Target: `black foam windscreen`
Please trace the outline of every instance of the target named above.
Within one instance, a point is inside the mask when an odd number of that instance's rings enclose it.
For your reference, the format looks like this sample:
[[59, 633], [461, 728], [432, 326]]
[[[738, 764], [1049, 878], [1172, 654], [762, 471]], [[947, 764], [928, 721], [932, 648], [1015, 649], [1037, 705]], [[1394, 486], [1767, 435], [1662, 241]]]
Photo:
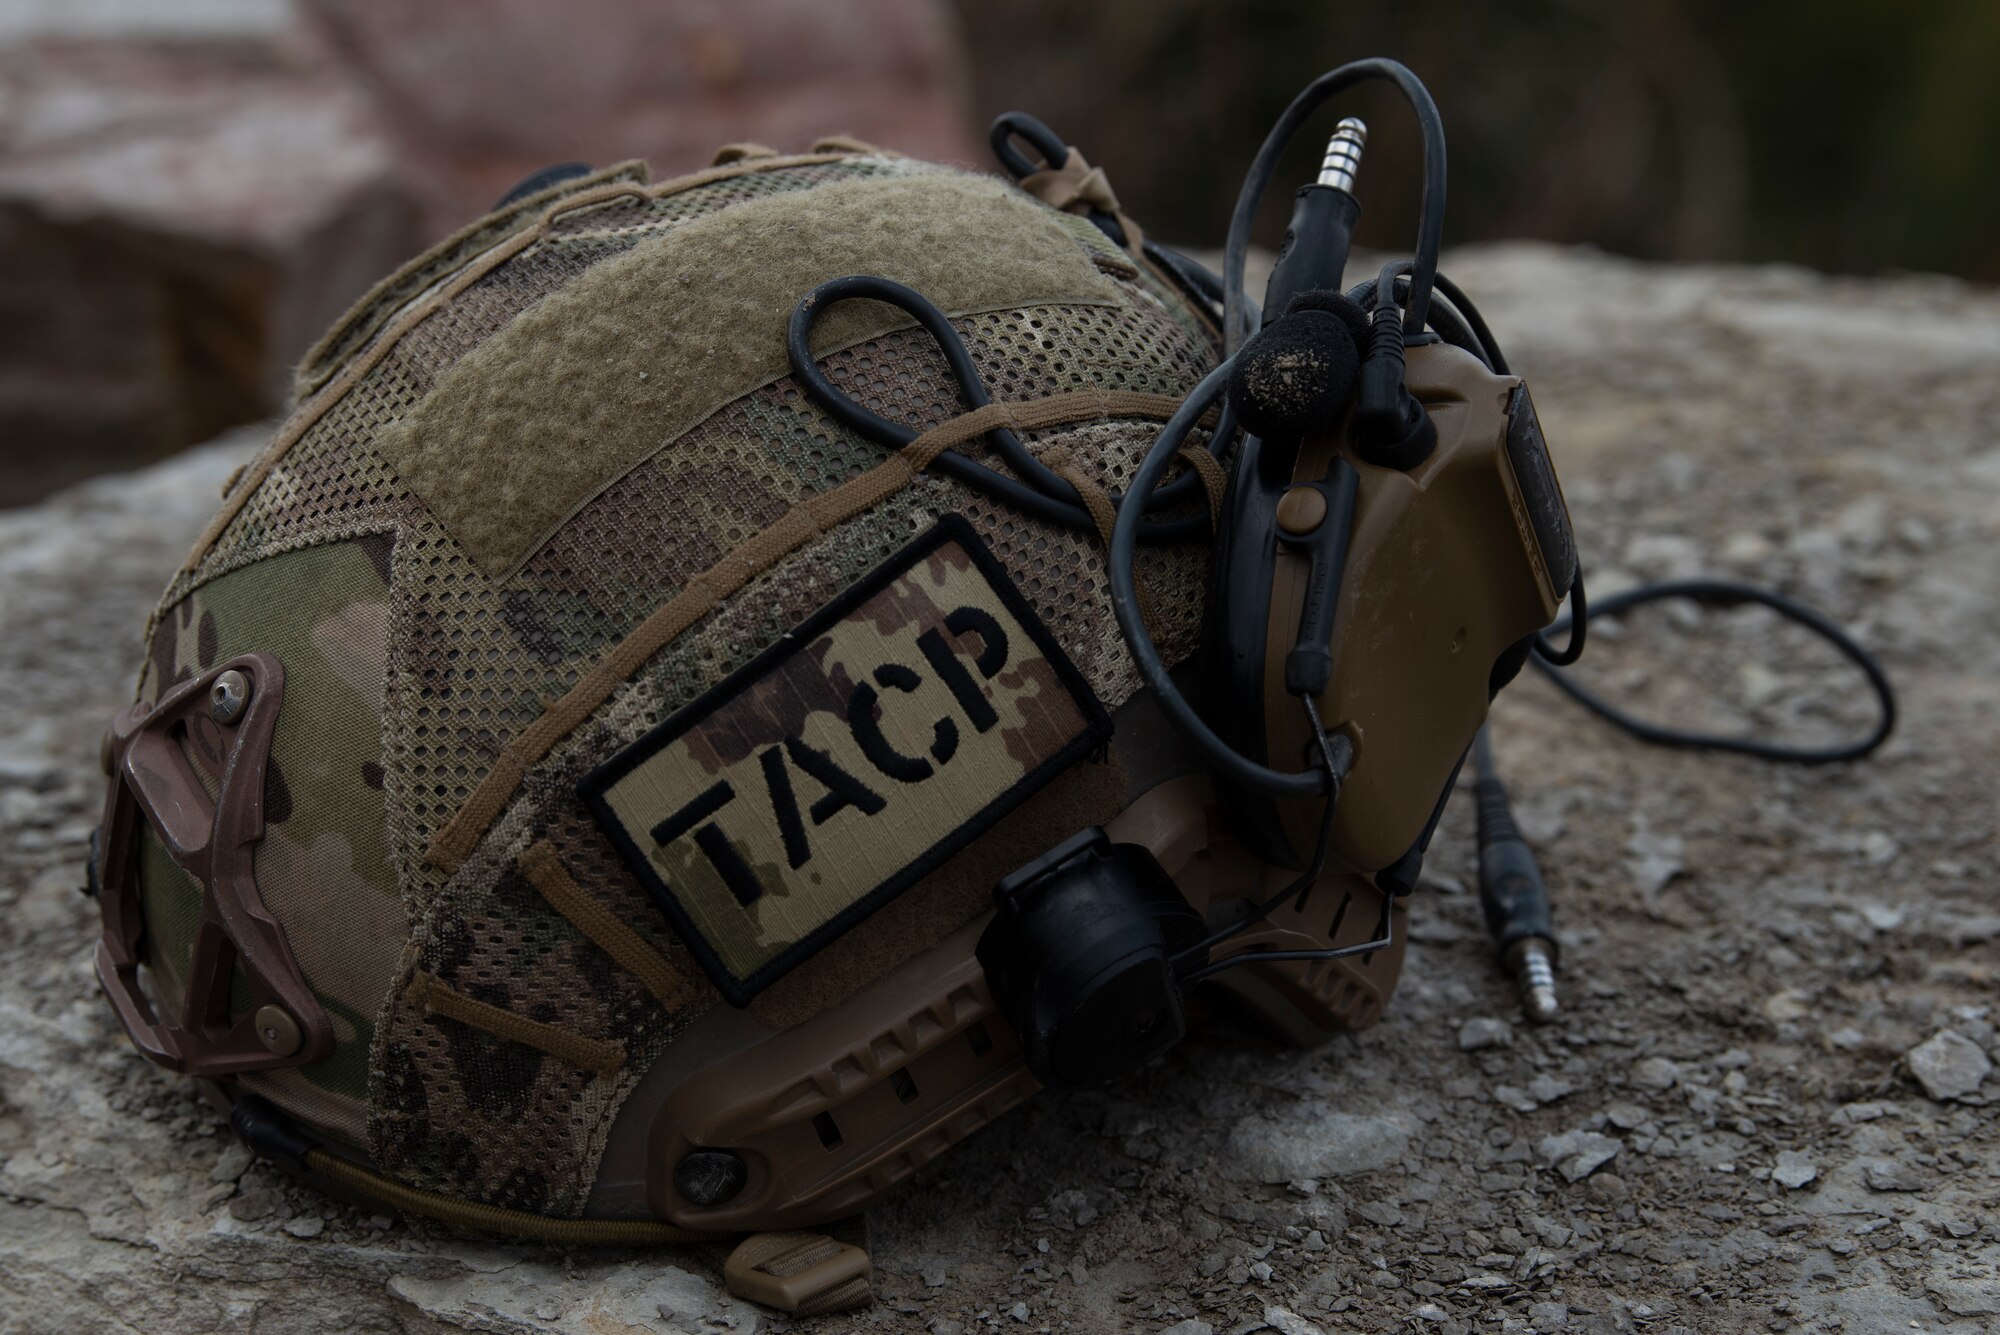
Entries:
[[1286, 309], [1287, 314], [1304, 310], [1319, 310], [1335, 315], [1347, 328], [1357, 349], [1364, 353], [1371, 339], [1369, 315], [1356, 300], [1344, 293], [1328, 289], [1315, 289], [1300, 294], [1289, 302]]
[[1359, 369], [1359, 347], [1347, 322], [1331, 310], [1305, 305], [1303, 296], [1280, 318], [1260, 331], [1241, 349], [1231, 374], [1228, 393], [1239, 419], [1248, 430], [1268, 440], [1296, 440], [1308, 432], [1333, 426], [1353, 396]]

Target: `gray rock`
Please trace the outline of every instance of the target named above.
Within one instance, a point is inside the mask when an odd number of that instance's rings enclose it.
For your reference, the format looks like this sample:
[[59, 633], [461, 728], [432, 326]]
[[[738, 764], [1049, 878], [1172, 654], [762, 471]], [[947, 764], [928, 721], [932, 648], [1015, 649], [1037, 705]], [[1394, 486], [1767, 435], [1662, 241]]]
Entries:
[[498, 1256], [485, 1258], [488, 1270], [426, 1267], [425, 1272], [398, 1274], [389, 1281], [389, 1292], [417, 1314], [452, 1328], [485, 1331], [550, 1331], [568, 1335], [627, 1328], [658, 1329], [663, 1318], [669, 1331], [708, 1332], [721, 1325], [735, 1335], [755, 1335], [764, 1325], [759, 1309], [730, 1295], [716, 1283], [653, 1258], [642, 1262], [569, 1268], [559, 1262], [521, 1260], [511, 1265]]
[[1569, 1322], [1569, 1313], [1566, 1304], [1554, 1302], [1540, 1302], [1531, 1305], [1528, 1310], [1529, 1321], [1540, 1331], [1550, 1331], [1566, 1327]]
[[1545, 1165], [1554, 1169], [1570, 1183], [1579, 1181], [1615, 1157], [1623, 1146], [1617, 1139], [1592, 1131], [1579, 1129], [1543, 1138], [1536, 1147]]
[[229, 1215], [238, 1221], [253, 1222], [271, 1217], [277, 1210], [280, 1203], [277, 1193], [269, 1189], [259, 1188], [244, 1192], [233, 1199], [229, 1206]]
[[1630, 1081], [1640, 1088], [1652, 1091], [1664, 1091], [1672, 1088], [1680, 1079], [1679, 1066], [1669, 1058], [1655, 1056], [1642, 1059], [1633, 1065], [1630, 1072]]
[[1610, 1124], [1621, 1130], [1633, 1130], [1643, 1125], [1651, 1119], [1651, 1113], [1643, 1107], [1629, 1103], [1615, 1103], [1606, 1108], [1605, 1115]]
[[1457, 1041], [1460, 1050], [1469, 1052], [1498, 1047], [1511, 1047], [1515, 1039], [1514, 1029], [1504, 1020], [1491, 1017], [1478, 1017], [1466, 1021], [1458, 1030]]
[[[229, 1137], [190, 1087], [145, 1068], [117, 1035], [90, 977], [94, 912], [78, 895], [72, 828], [95, 820], [94, 747], [105, 717], [131, 697], [137, 630], [250, 440], [0, 516], [0, 603], [27, 632], [1, 639], [0, 859], [0, 1326], [28, 1331], [317, 1334], [330, 1326], [416, 1335], [574, 1335], [592, 1329], [731, 1335], [758, 1328], [1031, 1332], [1045, 1325], [1215, 1335], [1262, 1325], [1264, 1303], [1297, 1303], [1329, 1332], [1735, 1329], [1738, 1322], [1863, 1332], [1982, 1327], [1998, 1174], [1977, 1140], [1991, 1107], [1928, 1101], [1913, 1078], [1895, 1102], [1833, 1110], [1876, 1078], [1876, 1047], [1897, 1054], [1945, 1027], [1982, 1042], [1964, 1007], [1989, 1004], [1991, 803], [1974, 783], [1988, 737], [1936, 710], [1899, 737], [1894, 768], [1857, 764], [1837, 776], [1679, 762], [1598, 744], [1554, 714], [1536, 725], [1526, 697], [1501, 700], [1502, 744], [1558, 803], [1584, 891], [1563, 921], [1575, 1009], [1563, 1025], [1518, 1033], [1513, 1050], [1465, 1057], [1454, 1047], [1458, 1024], [1498, 998], [1470, 896], [1411, 906], [1457, 926], [1457, 945], [1418, 943], [1383, 1024], [1306, 1054], [1199, 1032], [1176, 1057], [1174, 1079], [1127, 1086], [1112, 1117], [1100, 1095], [1041, 1099], [906, 1182], [883, 1207], [875, 1260], [890, 1301], [875, 1312], [807, 1324], [756, 1313], [695, 1272], [648, 1291], [683, 1255], [578, 1250], [568, 1255], [340, 1210], [310, 1243], [277, 1224], [194, 1211]], [[1757, 528], [1772, 549], [1766, 576], [1797, 579], [1785, 549], [1800, 509], [1833, 515], [1863, 487], [1885, 489], [1891, 516], [1923, 512], [1937, 535], [1927, 574], [1882, 585], [1844, 573], [1841, 609], [1932, 702], [1975, 707], [2000, 633], [1981, 599], [2000, 582], [2000, 545], [1988, 542], [2000, 453], [1980, 418], [2000, 344], [2000, 294], [1921, 281], [1823, 280], [1759, 267], [1671, 268], [1512, 244], [1468, 249], [1450, 268], [1480, 300], [1548, 406], [1599, 435], [1680, 436], [1713, 467], [1676, 518], [1706, 551], [1732, 529]], [[1227, 1153], [1239, 1120], [1306, 1141], [1327, 1111], [1390, 1116], [1424, 1140], [1368, 1179], [1323, 1178], [1311, 1197], [1266, 1185]], [[1724, 375], [1703, 312], [1764, 309], [1776, 289], [1795, 318], [1857, 330], [1838, 408], [1853, 430], [1796, 408], [1833, 382], [1761, 332], [1731, 333], [1727, 353], [1756, 359], [1757, 376]], [[1968, 366], [1925, 373], [1924, 470], [1873, 467], [1907, 396], [1871, 368], [1885, 353], [1874, 319], [1886, 302], [1939, 327], [1927, 346]], [[1638, 811], [1684, 839], [1705, 880], [1673, 928], [1618, 909], [1623, 844]], [[1616, 554], [1629, 533], [1661, 529], [1650, 479], [1621, 494], [1606, 452], [1587, 448], [1561, 458], [1578, 523]], [[1832, 839], [1862, 806], [1896, 814], [1899, 928], [1878, 929], [1863, 906], [1890, 895], [1861, 842]], [[1572, 1188], [1534, 1153], [1542, 1132], [1588, 1126], [1627, 1145]], [[1088, 1287], [1058, 1279], [1070, 1255], [1052, 1194], [1075, 1185], [1094, 1202]], [[1537, 1126], [1486, 1096], [1503, 1080], [1532, 1099], [1541, 1071], [1575, 1084], [1558, 1125]], [[1667, 679], [1678, 634], [1664, 617], [1633, 617], [1619, 654]], [[1774, 699], [1772, 726], [1849, 724], [1842, 684], [1805, 678], [1813, 710]], [[1218, 1276], [1276, 1237], [1271, 1287], [1241, 1291], [1196, 1273], [1202, 1255], [1225, 1248]], [[1468, 811], [1453, 803], [1431, 861], [1463, 880], [1473, 864]], [[1811, 1155], [1820, 1175], [1800, 1192], [1747, 1180], [1789, 1148]], [[1090, 1155], [1144, 1133], [1160, 1147], [1157, 1169], [1119, 1157], [1101, 1181], [1080, 1174]], [[1872, 1193], [1861, 1164], [1899, 1158], [1932, 1181], [1920, 1193]], [[1680, 1084], [1658, 1094], [1629, 1080], [1631, 1064], [1654, 1053], [1687, 1061]], [[1759, 1007], [1782, 987], [1805, 1016], [1791, 1035], [1766, 1027]], [[1471, 1275], [1507, 1274], [1524, 1292], [1505, 1306], [1462, 1284]], [[1821, 1051], [1819, 1035], [1849, 1025], [1870, 1038], [1857, 1054]], [[1042, 1232], [1056, 1242], [1023, 1276], [1007, 1249]], [[1400, 1230], [1362, 1222], [1359, 1197], [1396, 1202]], [[300, 1187], [283, 1186], [300, 1228], [329, 1207]], [[1881, 960], [1910, 987], [1861, 983], [1850, 971]], [[1709, 611], [1703, 635], [1733, 641], [1732, 617]], [[1715, 1308], [1692, 1302], [1687, 1275], [1709, 1284]], [[1581, 1308], [1563, 1325], [1531, 1301]], [[1708, 439], [1708, 413], [1742, 424]], [[931, 1265], [951, 1276], [939, 1290], [919, 1282]], [[1006, 1313], [1034, 1292], [1029, 1323]], [[253, 1166], [245, 1192], [277, 1180]], [[1992, 1076], [1967, 1100], [2000, 1097]], [[1421, 1325], [1422, 1302], [1449, 1318]]]
[[217, 1163], [211, 1170], [208, 1176], [209, 1182], [218, 1184], [238, 1181], [253, 1161], [254, 1156], [248, 1147], [239, 1141], [231, 1141], [224, 1149]]
[[1703, 572], [1707, 558], [1701, 544], [1684, 534], [1639, 534], [1629, 542], [1624, 553], [1624, 564], [1632, 570], [1649, 579], [1687, 578]]
[[1568, 1082], [1547, 1073], [1537, 1074], [1529, 1083], [1526, 1091], [1539, 1104], [1547, 1104], [1560, 1100], [1572, 1092], [1574, 1087]]
[[1818, 1169], [1808, 1156], [1799, 1151], [1781, 1151], [1771, 1172], [1772, 1179], [1787, 1189], [1798, 1190], [1814, 1180], [1818, 1174]]
[[1049, 1199], [1047, 1208], [1052, 1222], [1058, 1227], [1068, 1230], [1089, 1225], [1098, 1217], [1098, 1211], [1089, 1204], [1086, 1194], [1078, 1189], [1069, 1189], [1057, 1193]]
[[1926, 1277], [1924, 1286], [1956, 1316], [2000, 1315], [2000, 1279], [1991, 1276], [1977, 1277], [1955, 1273], [1939, 1268]]
[[1404, 1219], [1403, 1212], [1393, 1204], [1385, 1201], [1368, 1201], [1355, 1206], [1354, 1213], [1363, 1219], [1382, 1227], [1399, 1227]]
[[1264, 1324], [1282, 1335], [1324, 1335], [1322, 1328], [1286, 1308], [1278, 1306], [1267, 1306], [1263, 1313]]
[[1991, 1072], [1992, 1062], [1978, 1045], [1952, 1030], [1942, 1030], [1905, 1055], [1911, 1073], [1931, 1099], [1941, 1101], [1959, 1099], [1977, 1090]]
[[1914, 1192], [1923, 1190], [1927, 1184], [1926, 1179], [1910, 1166], [1895, 1160], [1869, 1160], [1863, 1166], [1864, 1180], [1870, 1189], [1880, 1192]]
[[1159, 1331], [1159, 1335], [1214, 1335], [1214, 1327], [1207, 1321], [1191, 1318], [1176, 1323]]
[[1658, 913], [1657, 895], [1665, 886], [1684, 871], [1684, 842], [1680, 836], [1654, 831], [1640, 818], [1635, 818], [1635, 826], [1626, 844], [1626, 867], [1650, 912]]
[[1230, 1135], [1226, 1156], [1238, 1173], [1265, 1184], [1280, 1184], [1304, 1178], [1322, 1179], [1378, 1171], [1400, 1160], [1409, 1142], [1410, 1128], [1393, 1116], [1340, 1113], [1316, 1104], [1302, 1104], [1290, 1110], [1282, 1121], [1260, 1116], [1243, 1120]]

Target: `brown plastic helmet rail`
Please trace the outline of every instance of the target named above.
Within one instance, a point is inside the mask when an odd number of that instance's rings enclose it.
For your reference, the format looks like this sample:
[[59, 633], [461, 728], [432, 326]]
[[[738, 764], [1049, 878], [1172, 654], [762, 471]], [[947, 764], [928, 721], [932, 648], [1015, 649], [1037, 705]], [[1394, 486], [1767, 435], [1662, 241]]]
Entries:
[[[110, 783], [105, 812], [100, 903], [104, 930], [95, 956], [98, 979], [135, 1045], [155, 1063], [192, 1076], [213, 1077], [303, 1065], [329, 1056], [334, 1036], [326, 1012], [306, 984], [280, 927], [264, 906], [254, 875], [254, 847], [263, 836], [266, 777], [272, 738], [283, 698], [284, 670], [272, 655], [250, 652], [166, 691], [153, 707], [135, 704], [115, 718], [105, 744]], [[203, 886], [201, 912], [178, 1022], [158, 1015], [138, 977], [145, 928], [140, 901], [140, 822], [148, 823], [170, 858]], [[232, 985], [240, 977], [250, 1001], [232, 1021]]]
[[[653, 1212], [683, 1227], [722, 1231], [802, 1228], [851, 1215], [953, 1145], [1025, 1100], [1040, 1087], [1028, 1071], [1015, 1036], [996, 1008], [972, 948], [984, 917], [849, 1001], [705, 1068], [672, 1091], [653, 1118], [647, 1190]], [[724, 1151], [740, 1164], [741, 1186], [712, 1206], [688, 1198], [681, 1177], [684, 1159], [708, 1149]]]

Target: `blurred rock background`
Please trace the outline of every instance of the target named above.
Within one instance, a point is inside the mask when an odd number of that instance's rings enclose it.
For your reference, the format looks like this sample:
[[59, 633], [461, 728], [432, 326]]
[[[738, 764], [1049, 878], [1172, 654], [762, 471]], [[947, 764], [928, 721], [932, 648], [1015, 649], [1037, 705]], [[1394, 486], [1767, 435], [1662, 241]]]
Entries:
[[0, 0], [0, 505], [19, 505], [86, 475], [154, 459], [280, 409], [288, 365], [375, 278], [486, 209], [520, 178], [555, 161], [645, 158], [668, 176], [704, 165], [719, 144], [747, 139], [792, 146], [837, 130], [918, 155], [969, 160], [976, 154], [960, 33], [950, 13], [927, 0], [563, 0], [361, 0]]
[[[1357, 54], [1394, 54], [1422, 73], [1445, 111], [1453, 154], [1449, 243], [1528, 236], [1665, 259], [1785, 260], [1836, 271], [1924, 270], [2000, 280], [1992, 143], [2000, 117], [2000, 7], [1983, 0], [1732, 3], [1721, 0], [1529, 0], [1504, 6], [1313, 4], [1300, 0], [391, 0], [0, 0], [0, 506], [22, 504], [90, 473], [136, 465], [279, 410], [287, 365], [375, 277], [487, 207], [521, 176], [555, 161], [648, 158], [657, 176], [697, 168], [724, 142], [756, 139], [785, 149], [840, 131], [912, 154], [985, 164], [984, 125], [1001, 109], [1032, 109], [1108, 169], [1127, 205], [1156, 235], [1196, 247], [1216, 245], [1244, 164], [1282, 104], [1314, 73]], [[1414, 224], [1416, 147], [1406, 113], [1372, 91], [1354, 99], [1372, 125], [1363, 244], [1400, 249]], [[1304, 135], [1287, 175], [1305, 179], [1316, 148]], [[1274, 191], [1264, 228], [1276, 238], [1285, 191]]]

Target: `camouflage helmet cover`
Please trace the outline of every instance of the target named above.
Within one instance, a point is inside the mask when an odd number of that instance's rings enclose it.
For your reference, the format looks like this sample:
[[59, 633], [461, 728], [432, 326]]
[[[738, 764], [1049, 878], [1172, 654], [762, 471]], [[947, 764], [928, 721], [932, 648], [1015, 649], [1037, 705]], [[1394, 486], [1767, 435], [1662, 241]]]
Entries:
[[[284, 694], [269, 747], [254, 879], [333, 1035], [324, 1056], [235, 1077], [346, 1158], [402, 1185], [479, 1205], [560, 1218], [645, 1212], [616, 1189], [620, 1111], [718, 1033], [783, 1034], [826, 1014], [981, 918], [996, 878], [1070, 832], [1117, 815], [1139, 783], [1109, 725], [1139, 684], [1105, 609], [1103, 565], [1090, 536], [1037, 521], [853, 433], [806, 398], [786, 369], [782, 331], [796, 301], [824, 278], [865, 271], [911, 283], [948, 313], [997, 402], [1045, 406], [1022, 437], [1036, 454], [1097, 488], [1121, 488], [1167, 412], [1217, 360], [1213, 326], [1165, 275], [1089, 222], [991, 178], [836, 141], [804, 154], [739, 153], [698, 174], [655, 184], [633, 163], [566, 182], [484, 218], [379, 284], [304, 359], [293, 415], [242, 477], [159, 605], [138, 697], [143, 708], [248, 653], [282, 662]], [[814, 346], [828, 373], [867, 409], [947, 434], [966, 407], [927, 336], [891, 308], [857, 301], [821, 320]], [[187, 989], [203, 910], [202, 885], [145, 829], [133, 857], [149, 991], [170, 1013]], [[1156, 637], [1170, 660], [1186, 657], [1198, 636], [1205, 552], [1193, 545], [1148, 550], [1141, 565]], [[792, 784], [790, 821], [775, 797], [753, 829], [704, 796]], [[657, 879], [618, 845], [687, 815]], [[906, 709], [876, 703], [849, 727], [857, 693], [916, 692], [891, 662], [928, 674]], [[901, 778], [839, 750], [872, 729]], [[722, 829], [722, 860], [698, 858], [702, 825]]]

